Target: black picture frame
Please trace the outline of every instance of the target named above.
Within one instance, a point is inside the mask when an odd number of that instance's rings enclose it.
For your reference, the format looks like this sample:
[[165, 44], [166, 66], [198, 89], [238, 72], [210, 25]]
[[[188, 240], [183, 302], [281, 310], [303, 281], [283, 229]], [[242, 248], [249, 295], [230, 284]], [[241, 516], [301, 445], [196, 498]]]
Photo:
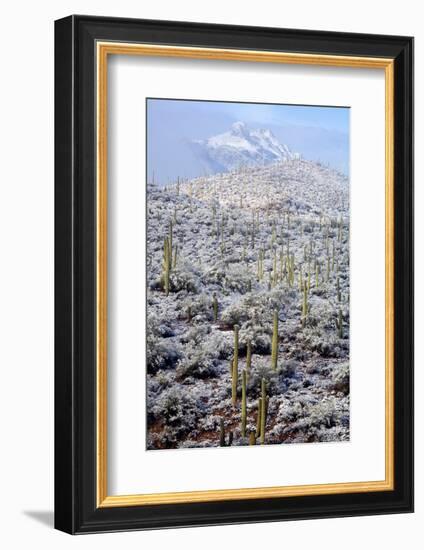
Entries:
[[[242, 523], [409, 512], [413, 512], [413, 39], [409, 37], [356, 34], [300, 30], [141, 20], [73, 15], [55, 22], [55, 528], [72, 534], [127, 530]], [[96, 103], [95, 99], [96, 73], [96, 44], [98, 40], [292, 52], [341, 56], [386, 57], [394, 60], [394, 308], [395, 312], [394, 347], [394, 490], [372, 492], [175, 504], [98, 508], [96, 502], [96, 180]]]

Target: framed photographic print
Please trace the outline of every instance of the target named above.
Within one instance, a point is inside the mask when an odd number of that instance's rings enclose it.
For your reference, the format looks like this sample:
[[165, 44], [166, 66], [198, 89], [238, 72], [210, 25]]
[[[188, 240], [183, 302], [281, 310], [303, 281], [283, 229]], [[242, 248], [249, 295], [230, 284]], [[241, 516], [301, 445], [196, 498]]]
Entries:
[[55, 526], [62, 531], [80, 533], [405, 512], [413, 510], [413, 38], [78, 16], [55, 21], [55, 275], [56, 281], [55, 374]]

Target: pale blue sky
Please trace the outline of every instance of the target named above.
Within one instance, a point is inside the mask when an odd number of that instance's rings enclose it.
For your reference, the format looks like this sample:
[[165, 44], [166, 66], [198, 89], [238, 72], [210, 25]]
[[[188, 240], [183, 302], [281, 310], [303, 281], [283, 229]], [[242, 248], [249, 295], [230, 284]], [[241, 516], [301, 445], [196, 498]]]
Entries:
[[251, 128], [269, 128], [281, 142], [287, 144], [293, 151], [301, 153], [305, 158], [323, 162], [345, 173], [349, 172], [349, 108], [339, 107], [304, 106], [181, 100], [147, 99], [147, 155], [149, 175], [154, 169], [156, 180], [163, 184], [178, 177], [193, 177], [201, 174], [204, 169], [194, 156], [189, 144], [193, 140], [205, 139], [211, 136], [228, 131], [232, 123], [240, 120]]

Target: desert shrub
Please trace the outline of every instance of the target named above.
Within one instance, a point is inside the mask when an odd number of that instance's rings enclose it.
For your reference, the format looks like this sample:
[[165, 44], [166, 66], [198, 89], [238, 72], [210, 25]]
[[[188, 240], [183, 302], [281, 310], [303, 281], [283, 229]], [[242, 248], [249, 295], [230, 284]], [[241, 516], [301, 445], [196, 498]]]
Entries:
[[281, 374], [285, 377], [291, 377], [295, 376], [298, 371], [299, 367], [299, 362], [295, 360], [291, 359], [280, 359], [280, 370]]
[[205, 294], [201, 294], [197, 296], [190, 295], [185, 297], [180, 301], [179, 306], [181, 317], [186, 318], [188, 310], [190, 307], [191, 322], [196, 323], [204, 323], [213, 319], [212, 297], [210, 297]]
[[240, 300], [233, 303], [229, 306], [222, 312], [221, 317], [222, 322], [232, 327], [237, 324], [240, 325], [249, 319], [249, 312], [245, 305], [244, 300]]
[[262, 379], [265, 379], [267, 387], [267, 395], [270, 396], [274, 394], [278, 388], [279, 384], [279, 372], [274, 371], [271, 367], [271, 359], [256, 355], [252, 355], [252, 368], [249, 373], [247, 386], [249, 395], [255, 396], [259, 396], [261, 389], [261, 383]]
[[263, 326], [255, 324], [249, 321], [242, 326], [241, 341], [242, 350], [244, 350], [247, 339], [250, 339], [253, 352], [260, 355], [269, 355], [271, 352], [271, 336], [268, 330], [265, 331]]
[[171, 269], [170, 280], [170, 288], [171, 292], [178, 292], [182, 290], [193, 293], [198, 293], [200, 282], [200, 275], [197, 269], [187, 261], [186, 262], [182, 262], [175, 268]]
[[198, 346], [203, 344], [208, 336], [211, 332], [211, 327], [208, 325], [197, 325], [190, 328], [180, 337], [180, 341], [185, 344], [189, 344]]
[[148, 334], [146, 340], [147, 368], [147, 372], [150, 374], [156, 373], [160, 369], [164, 369], [171, 368], [176, 365], [181, 356], [181, 351], [180, 346], [167, 339], [159, 338], [151, 334]]
[[332, 396], [325, 397], [317, 403], [304, 407], [304, 413], [303, 418], [300, 423], [302, 424], [304, 428], [317, 427], [324, 427], [328, 428], [336, 426], [339, 415], [337, 409], [337, 400]]
[[349, 363], [343, 363], [333, 367], [331, 375], [334, 390], [341, 392], [348, 396], [349, 393], [350, 380], [349, 367]]
[[[167, 315], [166, 311], [161, 311], [160, 315], [152, 311], [149, 311], [146, 321], [146, 330], [148, 335], [151, 334], [157, 337], [163, 337], [165, 338], [174, 336], [175, 334], [173, 326], [173, 319]], [[148, 305], [152, 305], [151, 303]]]
[[304, 348], [312, 352], [316, 352], [324, 358], [341, 358], [346, 357], [349, 348], [347, 340], [345, 344], [338, 338], [335, 331], [329, 332], [322, 331], [315, 328], [307, 327], [300, 336], [303, 343]]
[[249, 282], [253, 284], [253, 278], [252, 274], [244, 265], [240, 263], [240, 258], [238, 254], [236, 255], [226, 257], [225, 261], [220, 260], [216, 261], [214, 265], [203, 275], [202, 280], [205, 285], [216, 284], [218, 285], [227, 292], [237, 292], [243, 294], [247, 292], [249, 286]]
[[300, 402], [290, 403], [287, 399], [283, 399], [279, 404], [279, 406], [276, 419], [278, 424], [286, 424], [289, 422], [294, 422], [303, 416], [303, 407]]
[[190, 377], [202, 379], [208, 378], [212, 378], [217, 376], [218, 357], [215, 351], [210, 353], [211, 350], [204, 345], [193, 343], [186, 344], [185, 349], [185, 356], [179, 360], [176, 370], [177, 377], [180, 379], [184, 379]]
[[180, 385], [174, 385], [173, 387], [168, 388], [161, 392], [157, 398], [153, 400], [149, 400], [147, 404], [148, 422], [161, 421], [169, 428], [173, 428], [174, 435], [180, 435], [189, 431], [195, 427], [198, 416], [198, 408], [195, 401], [184, 387]]

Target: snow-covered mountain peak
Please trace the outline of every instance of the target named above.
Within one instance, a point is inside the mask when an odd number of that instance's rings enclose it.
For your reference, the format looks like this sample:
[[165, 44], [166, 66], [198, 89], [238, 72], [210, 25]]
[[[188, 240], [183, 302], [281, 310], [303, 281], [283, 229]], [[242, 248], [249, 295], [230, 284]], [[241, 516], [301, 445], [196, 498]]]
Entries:
[[247, 134], [248, 136], [248, 131], [247, 127], [245, 123], [241, 121], [237, 121], [231, 125], [231, 133], [235, 135], [245, 136]]
[[298, 154], [292, 152], [287, 145], [280, 143], [279, 141], [269, 129], [249, 129], [245, 123], [241, 121], [234, 122], [229, 131], [208, 138], [208, 139], [194, 142], [199, 151], [207, 162], [216, 168], [223, 171], [232, 170], [241, 166], [252, 166], [268, 164], [290, 160], [298, 158]]

